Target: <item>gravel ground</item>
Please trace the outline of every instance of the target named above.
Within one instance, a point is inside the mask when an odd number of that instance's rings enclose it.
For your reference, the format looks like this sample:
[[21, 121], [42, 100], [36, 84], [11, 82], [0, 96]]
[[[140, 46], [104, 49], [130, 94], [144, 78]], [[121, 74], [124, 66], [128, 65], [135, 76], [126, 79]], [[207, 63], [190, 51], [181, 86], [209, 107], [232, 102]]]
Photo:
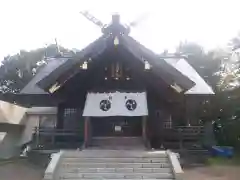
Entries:
[[[188, 168], [184, 169], [184, 176], [183, 180], [239, 180], [240, 178], [240, 166], [207, 166], [205, 167], [200, 167]], [[0, 180], [42, 180], [43, 174], [45, 169], [30, 163], [25, 160], [20, 160], [22, 161], [17, 161], [13, 163], [1, 164], [0, 167]]]

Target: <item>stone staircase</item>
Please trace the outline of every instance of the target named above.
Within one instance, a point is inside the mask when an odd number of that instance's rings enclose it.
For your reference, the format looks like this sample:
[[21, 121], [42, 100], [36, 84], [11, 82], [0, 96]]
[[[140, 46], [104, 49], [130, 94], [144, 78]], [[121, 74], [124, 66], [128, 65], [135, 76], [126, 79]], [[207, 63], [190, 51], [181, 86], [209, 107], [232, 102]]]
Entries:
[[172, 162], [171, 158], [167, 151], [152, 151], [122, 150], [85, 150], [81, 151], [67, 151], [60, 153], [58, 162], [55, 157], [51, 160], [57, 162], [54, 169], [52, 164], [50, 163], [45, 174], [44, 180], [64, 180], [74, 180], [97, 179], [107, 179], [111, 180], [120, 179], [144, 179], [149, 180], [156, 179], [169, 180], [178, 179], [177, 178]]
[[91, 142], [90, 147], [92, 149], [102, 149], [121, 150], [126, 149], [124, 150], [137, 149], [144, 149], [144, 145], [142, 137], [93, 137]]

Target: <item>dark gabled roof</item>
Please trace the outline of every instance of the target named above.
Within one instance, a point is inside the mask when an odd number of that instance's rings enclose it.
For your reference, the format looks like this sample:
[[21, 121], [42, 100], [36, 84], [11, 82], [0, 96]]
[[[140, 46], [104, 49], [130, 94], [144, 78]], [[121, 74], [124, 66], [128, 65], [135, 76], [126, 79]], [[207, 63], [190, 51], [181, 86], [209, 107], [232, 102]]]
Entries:
[[[189, 79], [189, 78], [185, 76], [179, 71], [173, 67], [163, 60], [159, 59], [157, 55], [151, 51], [129, 36], [124, 34], [123, 36], [119, 37], [120, 45], [122, 46], [135, 56], [138, 59], [144, 63], [144, 58], [152, 65], [154, 73], [155, 73], [170, 85], [175, 82], [184, 89], [187, 90], [194, 86], [194, 82]], [[109, 42], [111, 41], [110, 45], [113, 46], [113, 37], [103, 35], [98, 39], [81, 51], [74, 57], [63, 63], [59, 66], [51, 71], [48, 75], [39, 80], [37, 84], [39, 87], [46, 90], [52, 85], [56, 82], [59, 77], [70, 69], [76, 64], [84, 61], [89, 58], [93, 58], [104, 52], [109, 46]]]
[[106, 37], [104, 36], [102, 36], [96, 40], [89, 45], [85, 48], [79, 52], [74, 56], [58, 66], [50, 71], [47, 76], [42, 77], [37, 83], [37, 84], [40, 88], [45, 89], [54, 83], [58, 78], [58, 77], [71, 68], [77, 63], [79, 63], [85, 61], [87, 57], [88, 59], [89, 57], [93, 58], [97, 56], [103, 52], [106, 48], [106, 44], [105, 41]]
[[152, 67], [153, 72], [163, 79], [166, 82], [170, 85], [171, 85], [175, 82], [179, 85], [186, 90], [187, 90], [191, 88], [196, 84], [194, 82], [175, 68], [168, 64], [164, 59], [160, 59], [159, 56], [152, 51], [148, 49], [131, 37], [129, 36], [122, 36], [120, 41], [127, 49], [129, 51], [137, 58], [141, 60], [143, 58], [149, 62], [149, 63]]
[[215, 94], [211, 86], [208, 85], [205, 81], [197, 72], [187, 61], [186, 59], [182, 58], [166, 58], [165, 61], [170, 64], [175, 68], [177, 69], [185, 75], [190, 79], [195, 82], [195, 86], [192, 87], [192, 88], [185, 92], [185, 95], [191, 95], [189, 94], [200, 95], [198, 94], [205, 95], [211, 95]]
[[48, 64], [44, 65], [44, 67], [41, 67], [40, 71], [36, 74], [28, 84], [21, 90], [20, 94], [48, 94], [48, 92], [46, 92], [37, 85], [37, 81], [38, 82], [47, 76], [53, 71], [63, 64], [69, 59], [65, 58], [53, 58], [55, 59], [50, 59], [48, 60]]

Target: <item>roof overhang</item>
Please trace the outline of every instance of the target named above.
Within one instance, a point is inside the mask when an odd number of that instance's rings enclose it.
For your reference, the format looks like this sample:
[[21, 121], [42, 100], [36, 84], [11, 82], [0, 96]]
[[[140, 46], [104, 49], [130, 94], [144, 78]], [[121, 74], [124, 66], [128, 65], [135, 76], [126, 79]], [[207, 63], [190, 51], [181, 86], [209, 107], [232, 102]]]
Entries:
[[26, 107], [31, 107], [36, 106], [40, 107], [53, 106], [57, 106], [60, 101], [59, 99], [57, 100], [52, 96], [49, 94], [21, 94], [5, 93], [1, 93], [0, 96], [0, 100], [11, 103], [21, 106]]
[[3, 132], [16, 131], [14, 132], [18, 131], [22, 131], [25, 127], [25, 125], [19, 124], [4, 123], [6, 122], [2, 123], [0, 123], [0, 132]]
[[193, 87], [196, 84], [189, 77], [185, 76], [182, 72], [177, 69], [173, 67], [162, 59], [156, 54], [142, 45], [130, 36], [122, 36], [120, 40], [125, 47], [127, 47], [127, 50], [131, 52], [136, 58], [148, 61], [148, 62], [151, 66], [152, 71], [161, 78], [168, 84], [171, 86], [178, 86], [178, 87], [183, 89], [183, 93], [184, 92]]
[[[185, 92], [194, 86], [196, 84], [192, 80], [177, 69], [173, 67], [165, 61], [161, 59], [154, 53], [129, 36], [123, 35], [124, 36], [118, 37], [119, 41], [119, 46], [123, 46], [127, 50], [143, 63], [147, 60], [151, 66], [153, 73], [155, 74], [170, 86], [182, 88], [181, 92]], [[103, 36], [98, 39], [92, 43], [80, 52], [74, 57], [68, 60], [61, 64], [46, 76], [39, 80], [37, 84], [40, 88], [46, 91], [51, 93], [50, 90], [52, 86], [56, 90], [61, 86], [58, 82], [59, 77], [68, 71], [72, 68], [77, 64], [79, 65], [89, 58], [93, 59], [104, 52], [108, 48], [114, 46], [114, 37], [108, 36], [109, 37]]]
[[39, 71], [26, 86], [22, 89], [20, 93], [23, 94], [48, 94], [48, 92], [46, 92], [37, 85], [36, 83], [48, 76], [49, 76], [50, 73], [54, 71], [68, 60], [68, 58], [62, 57], [54, 57], [56, 58], [51, 58], [47, 59], [47, 64], [42, 67], [41, 66]]
[[79, 63], [83, 62], [87, 59], [96, 57], [97, 56], [103, 52], [106, 49], [105, 36], [101, 36], [101, 37], [92, 43], [84, 49], [71, 58], [70, 58], [65, 62], [61, 64], [56, 68], [53, 70], [46, 76], [37, 82], [37, 84], [40, 88], [46, 90], [44, 91], [49, 92], [49, 87], [54, 84], [55, 84], [58, 78], [63, 74], [69, 70], [75, 65]]
[[55, 107], [31, 107], [33, 108], [29, 108], [26, 113], [26, 114], [31, 115], [56, 115], [57, 113], [57, 108]]
[[190, 64], [183, 58], [175, 59], [177, 58], [166, 58], [165, 61], [170, 64], [175, 68], [181, 72], [195, 83], [195, 85], [191, 88], [185, 92], [185, 95], [213, 95], [215, 94], [213, 90], [205, 81]]

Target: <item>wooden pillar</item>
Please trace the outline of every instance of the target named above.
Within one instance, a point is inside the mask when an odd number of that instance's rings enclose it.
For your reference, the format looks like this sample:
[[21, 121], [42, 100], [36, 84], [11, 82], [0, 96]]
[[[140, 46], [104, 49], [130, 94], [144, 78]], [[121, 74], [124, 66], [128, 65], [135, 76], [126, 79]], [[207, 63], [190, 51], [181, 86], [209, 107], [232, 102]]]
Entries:
[[143, 141], [145, 145], [146, 147], [148, 143], [147, 141], [148, 137], [147, 139], [147, 116], [143, 116], [142, 119], [142, 135]]
[[64, 112], [65, 106], [62, 104], [61, 103], [58, 107], [57, 116], [56, 128], [59, 129], [63, 129], [64, 127]]
[[89, 133], [90, 127], [89, 129], [90, 121], [90, 117], [85, 117], [84, 122], [84, 146], [87, 147], [88, 147], [90, 138], [90, 131]]
[[35, 130], [36, 134], [36, 145], [35, 145], [37, 149], [39, 147], [40, 139], [40, 133], [39, 135], [40, 126], [42, 118], [42, 117], [43, 116], [39, 115], [38, 123], [38, 127], [36, 127], [36, 132]]
[[185, 110], [185, 115], [184, 113], [185, 121], [185, 125], [188, 126], [191, 124], [190, 114], [189, 107], [190, 109], [189, 105], [188, 98], [187, 95], [184, 100], [184, 102], [185, 108], [184, 106]]

